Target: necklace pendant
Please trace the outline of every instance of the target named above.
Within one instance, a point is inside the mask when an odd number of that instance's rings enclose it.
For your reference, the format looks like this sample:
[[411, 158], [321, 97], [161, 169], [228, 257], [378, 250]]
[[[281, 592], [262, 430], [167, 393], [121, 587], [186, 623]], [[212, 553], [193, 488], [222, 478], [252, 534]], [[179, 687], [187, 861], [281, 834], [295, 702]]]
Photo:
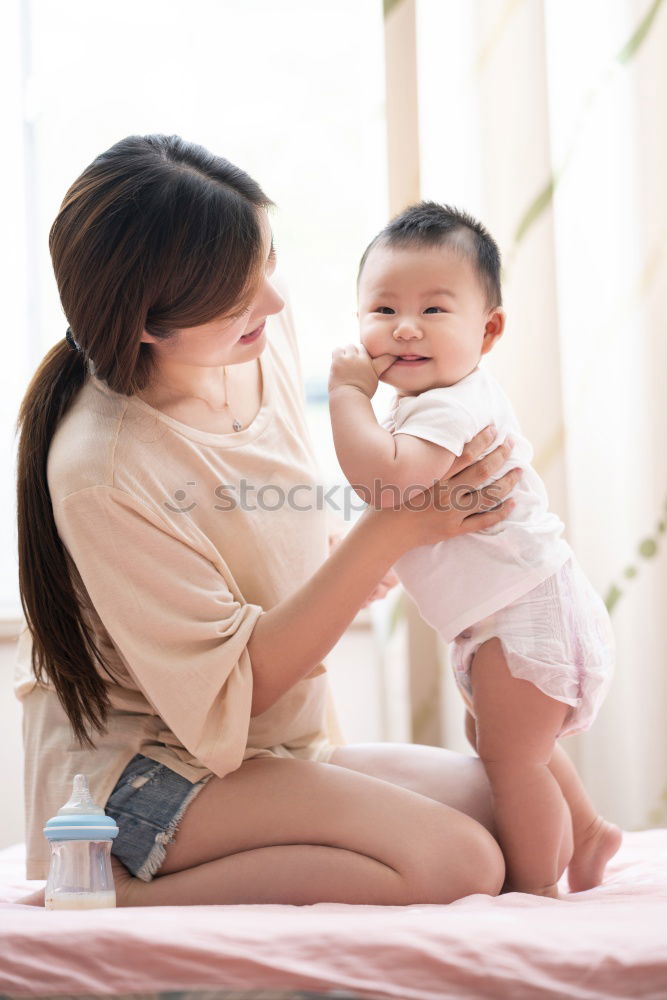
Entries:
[[236, 419], [234, 419], [233, 422], [233, 429], [236, 433], [237, 432], [243, 429], [243, 425]]

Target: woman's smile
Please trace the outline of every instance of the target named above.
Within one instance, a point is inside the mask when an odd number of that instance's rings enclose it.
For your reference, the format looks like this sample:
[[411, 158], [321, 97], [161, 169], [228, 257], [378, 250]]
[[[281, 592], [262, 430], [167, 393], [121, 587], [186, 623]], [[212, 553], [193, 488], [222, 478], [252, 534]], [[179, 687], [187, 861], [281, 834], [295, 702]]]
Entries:
[[264, 331], [265, 325], [266, 320], [263, 320], [261, 324], [249, 333], [244, 335], [239, 338], [239, 343], [249, 343], [253, 342], [259, 338]]

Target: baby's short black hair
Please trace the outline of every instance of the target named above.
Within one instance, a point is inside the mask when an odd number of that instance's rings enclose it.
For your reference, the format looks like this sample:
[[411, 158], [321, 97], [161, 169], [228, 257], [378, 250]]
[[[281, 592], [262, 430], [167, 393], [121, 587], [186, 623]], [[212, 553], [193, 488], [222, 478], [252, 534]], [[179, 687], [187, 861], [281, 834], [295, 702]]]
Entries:
[[491, 309], [502, 305], [501, 280], [501, 256], [497, 244], [482, 224], [468, 214], [453, 207], [430, 201], [423, 201], [409, 207], [394, 218], [370, 243], [362, 256], [357, 277], [357, 287], [369, 253], [377, 245], [392, 247], [405, 246], [447, 246], [452, 248], [470, 261], [485, 291], [487, 308]]

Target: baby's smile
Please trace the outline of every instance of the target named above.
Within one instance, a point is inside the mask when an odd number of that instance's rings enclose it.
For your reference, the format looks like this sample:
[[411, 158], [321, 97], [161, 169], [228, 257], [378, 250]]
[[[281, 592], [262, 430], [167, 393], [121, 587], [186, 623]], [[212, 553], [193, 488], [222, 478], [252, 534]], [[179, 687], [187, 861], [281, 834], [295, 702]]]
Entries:
[[414, 366], [420, 364], [424, 364], [432, 359], [431, 358], [415, 354], [398, 355], [393, 365], [403, 365]]

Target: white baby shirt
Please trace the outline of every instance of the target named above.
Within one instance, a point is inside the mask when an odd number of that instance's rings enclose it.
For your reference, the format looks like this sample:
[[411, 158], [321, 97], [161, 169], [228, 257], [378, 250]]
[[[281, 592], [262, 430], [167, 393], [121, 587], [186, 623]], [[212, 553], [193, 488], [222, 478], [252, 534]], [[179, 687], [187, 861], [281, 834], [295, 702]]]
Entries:
[[467, 442], [492, 422], [498, 430], [497, 438], [484, 454], [493, 450], [510, 433], [516, 441], [510, 458], [484, 487], [514, 467], [521, 467], [524, 473], [510, 495], [517, 504], [507, 518], [493, 527], [410, 550], [393, 566], [401, 582], [415, 602], [422, 617], [449, 642], [464, 629], [513, 602], [556, 572], [573, 554], [563, 537], [564, 525], [556, 515], [548, 510], [548, 499], [544, 483], [532, 467], [533, 448], [523, 435], [508, 397], [490, 373], [480, 366], [453, 386], [433, 388], [415, 396], [396, 397], [388, 416], [380, 424], [394, 434], [405, 433], [439, 444], [459, 456]]

